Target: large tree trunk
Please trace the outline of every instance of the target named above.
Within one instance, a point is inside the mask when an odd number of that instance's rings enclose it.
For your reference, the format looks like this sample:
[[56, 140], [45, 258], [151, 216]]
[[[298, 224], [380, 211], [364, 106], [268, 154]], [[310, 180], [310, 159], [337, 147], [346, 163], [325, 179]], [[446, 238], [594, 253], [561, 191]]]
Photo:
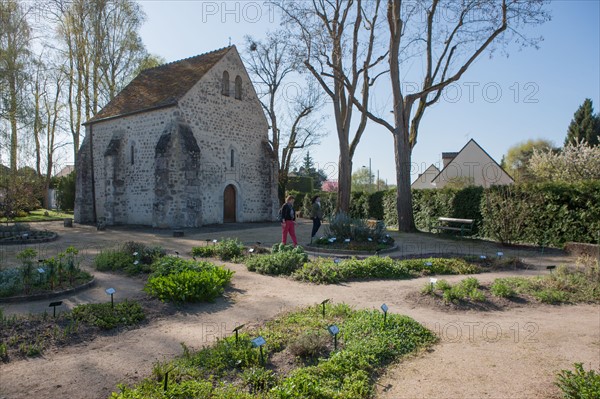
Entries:
[[341, 212], [348, 213], [350, 206], [351, 179], [352, 167], [352, 162], [347, 141], [340, 140], [340, 152], [338, 168], [339, 168], [338, 172], [337, 205], [337, 212]]
[[9, 115], [11, 131], [10, 148], [10, 167], [13, 173], [17, 173], [18, 161], [18, 139], [17, 116], [17, 89], [15, 79], [13, 76], [9, 76], [9, 99]]
[[413, 214], [411, 189], [410, 180], [411, 152], [411, 148], [409, 143], [407, 134], [394, 134], [394, 148], [396, 168], [397, 186], [396, 194], [398, 221], [398, 229], [402, 232], [410, 232], [416, 230]]

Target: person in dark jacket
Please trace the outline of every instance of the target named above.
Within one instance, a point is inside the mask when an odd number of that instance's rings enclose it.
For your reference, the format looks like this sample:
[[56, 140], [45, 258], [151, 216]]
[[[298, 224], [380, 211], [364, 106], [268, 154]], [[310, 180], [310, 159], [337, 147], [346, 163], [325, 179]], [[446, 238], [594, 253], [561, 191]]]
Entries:
[[311, 239], [310, 243], [312, 244], [313, 240], [319, 229], [321, 225], [321, 221], [323, 216], [320, 201], [320, 196], [315, 196], [312, 200], [312, 204], [311, 215], [313, 222], [313, 226], [311, 235]]
[[294, 201], [294, 197], [290, 195], [286, 198], [286, 202], [282, 208], [282, 219], [281, 223], [282, 227], [282, 240], [283, 244], [287, 244], [287, 237], [288, 232], [293, 242], [294, 246], [297, 246], [297, 241], [295, 233], [295, 227], [296, 221], [295, 212], [293, 207]]

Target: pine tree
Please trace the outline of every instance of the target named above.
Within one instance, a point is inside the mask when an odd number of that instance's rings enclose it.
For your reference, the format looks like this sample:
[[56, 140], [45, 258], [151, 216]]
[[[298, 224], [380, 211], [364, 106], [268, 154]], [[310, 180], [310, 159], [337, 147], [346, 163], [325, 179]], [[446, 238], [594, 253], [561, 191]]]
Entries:
[[565, 145], [570, 144], [575, 144], [584, 140], [591, 146], [595, 146], [600, 144], [600, 114], [594, 115], [592, 100], [588, 98], [584, 102], [575, 113], [573, 119], [568, 128], [567, 136], [565, 140]]

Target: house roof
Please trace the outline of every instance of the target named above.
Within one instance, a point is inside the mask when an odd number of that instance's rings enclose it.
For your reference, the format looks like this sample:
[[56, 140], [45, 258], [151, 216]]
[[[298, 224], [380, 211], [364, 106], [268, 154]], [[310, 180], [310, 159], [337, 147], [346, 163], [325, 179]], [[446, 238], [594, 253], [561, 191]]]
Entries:
[[[424, 175], [432, 174], [432, 175], [436, 176], [439, 174], [440, 170], [433, 164], [431, 164], [424, 172], [419, 174], [417, 178], [410, 184], [413, 185], [418, 182], [420, 178]], [[430, 181], [426, 182], [428, 183], [432, 182]]]
[[75, 166], [73, 165], [67, 165], [61, 169], [55, 176], [56, 177], [63, 177], [69, 175], [75, 168]]
[[500, 170], [504, 173], [514, 182], [514, 179], [486, 152], [474, 139], [470, 139], [456, 155], [431, 181], [432, 182], [433, 182], [438, 179], [439, 176], [449, 167], [454, 163], [460, 153], [464, 151], [472, 141], [487, 157], [497, 165]]
[[176, 105], [181, 98], [226, 54], [236, 46], [231, 46], [207, 53], [144, 70], [136, 77], [98, 113], [84, 124], [91, 124], [99, 121]]

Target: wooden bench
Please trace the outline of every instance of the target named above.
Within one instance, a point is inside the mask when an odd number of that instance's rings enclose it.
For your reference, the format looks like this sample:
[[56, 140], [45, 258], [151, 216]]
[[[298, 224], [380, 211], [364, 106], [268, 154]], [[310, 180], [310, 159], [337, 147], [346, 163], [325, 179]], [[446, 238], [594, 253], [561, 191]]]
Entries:
[[473, 228], [474, 220], [472, 219], [464, 219], [443, 217], [439, 217], [438, 220], [441, 224], [432, 228], [439, 230], [456, 231], [460, 231], [462, 237], [465, 232], [471, 232]]

